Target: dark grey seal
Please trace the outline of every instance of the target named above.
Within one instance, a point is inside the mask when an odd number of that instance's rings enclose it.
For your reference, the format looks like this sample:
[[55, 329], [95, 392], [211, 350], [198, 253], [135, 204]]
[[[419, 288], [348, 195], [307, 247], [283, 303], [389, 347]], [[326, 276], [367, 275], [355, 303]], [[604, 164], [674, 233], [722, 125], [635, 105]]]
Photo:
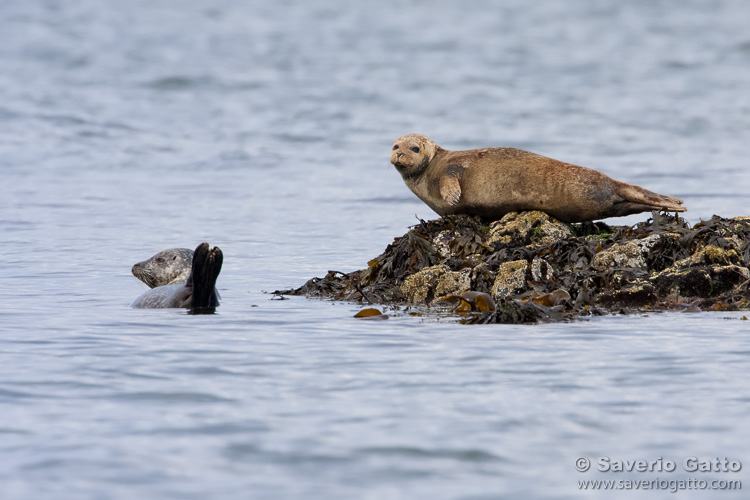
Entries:
[[145, 283], [151, 288], [169, 285], [185, 283], [189, 276], [191, 271], [194, 251], [186, 248], [176, 248], [164, 250], [159, 252], [149, 259], [135, 264], [131, 270], [134, 276]]
[[215, 286], [223, 261], [223, 253], [217, 246], [210, 250], [208, 242], [199, 244], [193, 253], [191, 272], [185, 283], [158, 286], [146, 292], [134, 301], [131, 306], [135, 308], [188, 308], [192, 314], [208, 314], [213, 313], [219, 302]]

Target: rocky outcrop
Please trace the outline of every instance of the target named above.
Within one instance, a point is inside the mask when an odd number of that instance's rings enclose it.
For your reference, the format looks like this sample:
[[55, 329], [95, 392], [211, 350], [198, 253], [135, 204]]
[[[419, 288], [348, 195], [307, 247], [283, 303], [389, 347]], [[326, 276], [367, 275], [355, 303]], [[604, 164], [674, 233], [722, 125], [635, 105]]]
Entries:
[[[750, 217], [727, 219], [716, 216], [691, 227], [682, 219], [656, 213], [646, 222], [632, 226], [608, 226], [603, 223], [565, 224], [541, 212], [509, 213], [499, 221], [487, 222], [470, 216], [453, 216], [427, 222], [423, 221], [387, 247], [384, 253], [370, 261], [366, 269], [345, 274], [332, 272], [322, 279], [314, 278], [298, 289], [278, 293], [393, 305], [433, 306], [449, 298], [462, 305], [456, 309], [467, 323], [558, 321], [582, 315], [648, 310], [737, 310], [750, 308]], [[492, 309], [474, 306], [466, 299], [476, 292], [490, 295], [496, 304]]]

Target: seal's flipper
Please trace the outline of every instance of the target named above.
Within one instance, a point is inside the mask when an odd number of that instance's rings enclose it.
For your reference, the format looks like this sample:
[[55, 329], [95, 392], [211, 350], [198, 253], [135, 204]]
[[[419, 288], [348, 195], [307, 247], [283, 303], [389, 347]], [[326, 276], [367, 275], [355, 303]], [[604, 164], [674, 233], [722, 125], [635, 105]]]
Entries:
[[686, 212], [687, 208], [683, 206], [683, 201], [675, 197], [664, 195], [633, 185], [617, 181], [615, 181], [615, 190], [618, 195], [623, 198], [623, 201], [615, 204], [618, 210], [618, 215], [626, 215], [653, 210], [661, 210], [675, 212]]
[[439, 180], [439, 184], [440, 194], [443, 200], [455, 206], [459, 202], [461, 195], [461, 189], [458, 175], [454, 174], [443, 174]]
[[191, 274], [186, 285], [192, 287], [192, 302], [190, 306], [191, 314], [210, 314], [214, 312], [215, 307], [219, 305], [215, 285], [223, 263], [223, 253], [217, 246], [210, 250], [208, 242], [199, 244], [194, 253]]

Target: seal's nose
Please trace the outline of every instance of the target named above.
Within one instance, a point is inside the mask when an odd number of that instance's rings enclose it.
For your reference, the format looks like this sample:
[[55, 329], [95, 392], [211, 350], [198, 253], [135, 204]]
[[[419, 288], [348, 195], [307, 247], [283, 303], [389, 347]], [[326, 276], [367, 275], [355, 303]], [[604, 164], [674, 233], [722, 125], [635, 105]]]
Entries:
[[402, 154], [404, 153], [398, 152], [400, 153], [396, 153], [397, 157], [398, 158], [399, 158], [404, 155]]

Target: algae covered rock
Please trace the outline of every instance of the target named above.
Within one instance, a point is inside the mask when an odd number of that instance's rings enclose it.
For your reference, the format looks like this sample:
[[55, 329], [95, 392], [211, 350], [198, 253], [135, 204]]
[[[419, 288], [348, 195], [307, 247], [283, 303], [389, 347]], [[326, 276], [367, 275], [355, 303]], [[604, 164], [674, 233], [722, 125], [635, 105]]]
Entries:
[[648, 269], [648, 259], [651, 253], [652, 249], [660, 245], [676, 244], [680, 237], [678, 234], [670, 233], [663, 233], [661, 234], [654, 234], [646, 237], [612, 245], [612, 246], [597, 253], [591, 265], [596, 271], [604, 271], [611, 268], [629, 268]]
[[442, 259], [447, 259], [452, 257], [463, 258], [482, 253], [488, 248], [486, 241], [488, 237], [487, 233], [482, 229], [481, 218], [474, 216], [452, 216], [448, 219], [449, 223], [445, 229], [430, 236], [430, 241]]
[[[421, 221], [387, 247], [383, 253], [370, 261], [366, 269], [344, 273], [331, 271], [323, 278], [313, 278], [300, 288], [276, 293], [346, 300], [369, 304], [421, 306], [430, 307], [443, 297], [463, 297], [463, 309], [471, 309], [459, 321], [471, 323], [519, 323], [569, 320], [576, 317], [636, 310], [745, 310], [750, 308], [750, 218], [727, 219], [715, 216], [692, 227], [682, 219], [654, 212], [649, 220], [632, 226], [608, 226], [602, 223], [564, 224], [540, 212], [509, 213], [499, 221], [490, 222], [467, 216], [450, 216], [431, 221]], [[473, 307], [465, 297], [490, 293], [497, 306], [494, 312]]]
[[706, 265], [736, 265], [741, 263], [742, 259], [738, 251], [733, 248], [724, 249], [714, 245], [707, 245], [696, 252], [692, 255], [675, 263], [674, 268], [683, 269], [690, 267]]
[[598, 298], [597, 302], [605, 306], [628, 307], [640, 307], [655, 304], [658, 299], [655, 286], [647, 280], [637, 280], [621, 288], [604, 291]]
[[407, 302], [414, 303], [429, 303], [437, 298], [448, 295], [455, 295], [469, 291], [471, 283], [470, 278], [470, 268], [464, 271], [458, 272], [451, 271], [449, 267], [445, 265], [439, 265], [427, 268], [407, 277], [401, 286], [401, 290]]
[[505, 262], [499, 266], [494, 283], [493, 283], [491, 295], [497, 299], [520, 292], [526, 288], [526, 274], [528, 267], [528, 262], [525, 260], [515, 260], [517, 261]]
[[681, 267], [673, 266], [654, 276], [652, 280], [660, 294], [673, 295], [691, 298], [691, 297], [706, 298], [717, 297], [730, 291], [735, 287], [747, 282], [750, 277], [750, 270], [745, 267], [732, 265], [728, 266]]
[[549, 245], [561, 240], [569, 238], [573, 235], [569, 225], [553, 218], [544, 212], [534, 211], [527, 212], [512, 212], [507, 214], [501, 219], [490, 224], [488, 245], [496, 244], [509, 245], [515, 244], [532, 245]]

